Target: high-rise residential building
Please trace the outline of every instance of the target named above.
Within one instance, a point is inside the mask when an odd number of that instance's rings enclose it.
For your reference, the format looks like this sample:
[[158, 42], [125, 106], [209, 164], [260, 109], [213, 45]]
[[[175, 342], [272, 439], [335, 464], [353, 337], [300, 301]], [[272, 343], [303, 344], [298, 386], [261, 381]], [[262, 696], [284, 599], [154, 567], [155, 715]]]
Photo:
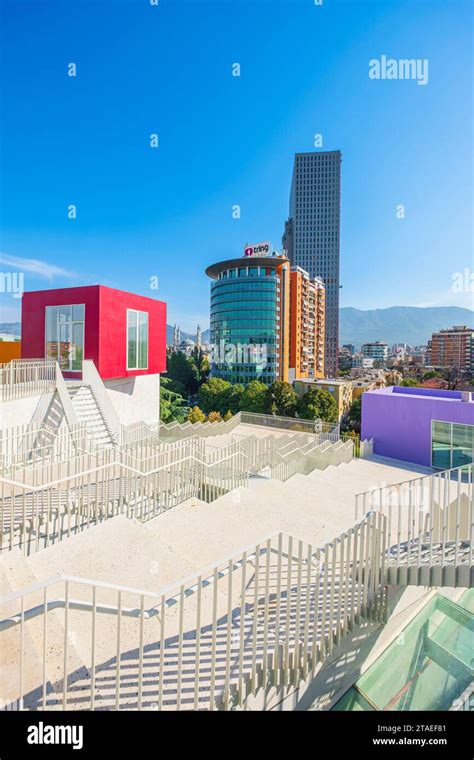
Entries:
[[325, 369], [325, 289], [321, 278], [313, 278], [305, 271], [299, 267], [292, 267], [290, 274], [290, 349], [289, 362], [291, 379], [308, 378], [323, 378]]
[[373, 359], [375, 361], [386, 362], [388, 355], [388, 347], [387, 343], [380, 341], [375, 341], [373, 342], [368, 342], [363, 344], [361, 348], [361, 352], [364, 357]]
[[457, 368], [462, 372], [470, 375], [474, 374], [474, 329], [466, 326], [455, 326], [451, 328], [442, 330], [433, 334], [430, 343], [431, 365], [435, 367], [444, 368], [453, 367]]
[[298, 153], [295, 156], [290, 196], [289, 218], [286, 223], [283, 238], [283, 247], [292, 265], [300, 267], [308, 272], [309, 276], [322, 278], [325, 286], [326, 304], [325, 337], [325, 370], [328, 376], [336, 376], [338, 371], [340, 235], [340, 201], [341, 151]]
[[210, 337], [210, 363], [211, 375], [236, 383], [246, 384], [256, 379], [269, 385], [275, 381], [288, 379], [289, 349], [290, 266], [287, 258], [281, 255], [263, 255], [246, 253], [244, 257], [220, 261], [208, 267], [205, 273], [211, 278]]

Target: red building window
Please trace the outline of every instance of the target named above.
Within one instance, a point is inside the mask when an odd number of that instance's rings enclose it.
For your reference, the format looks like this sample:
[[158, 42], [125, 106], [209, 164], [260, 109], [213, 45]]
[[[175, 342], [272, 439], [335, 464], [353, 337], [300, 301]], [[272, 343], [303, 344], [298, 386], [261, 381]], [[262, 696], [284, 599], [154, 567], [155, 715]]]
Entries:
[[127, 370], [140, 369], [148, 369], [148, 313], [131, 309], [127, 309]]

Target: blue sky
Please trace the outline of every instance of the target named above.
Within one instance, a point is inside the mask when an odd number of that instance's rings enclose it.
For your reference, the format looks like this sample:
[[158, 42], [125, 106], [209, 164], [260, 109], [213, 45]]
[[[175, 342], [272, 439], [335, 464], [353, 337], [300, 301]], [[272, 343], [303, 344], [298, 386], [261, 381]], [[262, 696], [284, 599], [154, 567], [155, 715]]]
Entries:
[[[323, 150], [342, 150], [341, 305], [367, 308], [401, 305], [472, 305], [472, 292], [453, 293], [452, 276], [472, 264], [472, 5], [470, 0], [326, 0], [318, 7], [313, 0], [218, 0], [160, 0], [156, 8], [147, 0], [2, 0], [2, 73], [1, 232], [2, 272], [24, 272], [26, 290], [99, 283], [158, 297], [168, 302], [169, 320], [193, 331], [197, 321], [208, 327], [209, 284], [203, 269], [217, 259], [240, 255], [244, 243], [270, 239], [278, 248], [287, 212], [293, 153], [313, 149], [314, 134], [323, 135]], [[369, 60], [380, 57], [429, 59], [429, 82], [423, 87], [415, 81], [373, 81], [368, 76]], [[0, 321], [14, 321], [19, 313], [20, 301], [0, 293]], [[149, 147], [150, 133], [159, 134], [159, 148]], [[68, 205], [77, 205], [77, 219], [67, 219]], [[241, 205], [241, 219], [232, 219], [232, 205]], [[67, 65], [77, 64], [77, 77], [67, 77]], [[405, 219], [396, 218], [397, 204], [405, 205]], [[159, 291], [150, 291], [151, 277], [159, 277]], [[241, 77], [232, 77], [232, 63], [241, 65]]]

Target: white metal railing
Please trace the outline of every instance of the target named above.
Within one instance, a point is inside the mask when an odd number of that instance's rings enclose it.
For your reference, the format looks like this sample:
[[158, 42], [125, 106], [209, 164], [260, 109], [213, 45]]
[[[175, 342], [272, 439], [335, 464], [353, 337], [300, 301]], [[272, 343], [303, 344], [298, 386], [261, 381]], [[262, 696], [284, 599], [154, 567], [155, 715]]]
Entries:
[[195, 443], [180, 446], [156, 453], [139, 464], [128, 452], [112, 449], [81, 453], [69, 459], [38, 463], [32, 468], [14, 473], [16, 479], [0, 478], [0, 495], [2, 508], [0, 515], [0, 550], [10, 550], [16, 547], [29, 554], [82, 530], [119, 514], [142, 521], [151, 519], [162, 512], [192, 497], [197, 497], [210, 501], [227, 492], [247, 483], [248, 467], [245, 455], [235, 443], [216, 451], [196, 450]]
[[248, 476], [268, 468], [274, 478], [284, 481], [296, 473], [309, 474], [313, 469], [348, 461], [353, 455], [352, 442], [331, 444], [327, 441], [322, 444], [300, 438], [297, 442], [289, 440], [290, 436], [258, 438], [246, 435], [219, 447], [208, 446], [199, 436], [165, 444], [156, 437], [142, 438], [126, 445], [109, 450], [98, 450], [83, 424], [63, 429], [58, 436], [48, 430], [34, 432], [36, 449], [31, 449], [12, 459], [0, 478], [1, 516], [0, 538], [3, 550], [18, 546], [29, 553], [115, 515], [122, 514], [141, 520], [151, 519], [162, 511], [178, 504], [193, 496], [211, 500], [241, 485], [246, 485]]
[[[270, 706], [307, 679], [363, 617], [380, 624], [385, 615], [385, 517], [373, 512], [352, 528], [321, 548], [282, 533], [263, 537], [257, 544], [235, 552], [221, 561], [154, 593], [144, 590], [68, 576], [49, 580], [0, 599], [0, 634], [12, 664], [2, 686], [2, 701], [26, 709], [90, 709], [229, 710], [245, 706], [248, 697], [261, 698]], [[36, 652], [40, 652], [41, 667], [35, 668]]]
[[240, 414], [240, 420], [242, 424], [258, 425], [273, 428], [283, 429], [294, 432], [303, 432], [311, 434], [334, 433], [339, 439], [339, 425], [325, 422], [319, 419], [313, 420], [309, 420], [298, 418], [261, 414], [242, 411]]
[[[203, 423], [180, 423], [176, 422], [168, 423], [160, 423], [159, 430], [160, 437], [168, 439], [178, 439], [198, 435], [204, 437], [231, 433], [238, 425], [243, 424], [262, 426], [268, 428], [275, 428], [292, 432], [301, 432], [313, 435], [319, 434], [321, 443], [326, 438], [334, 442], [340, 438], [339, 426], [319, 420], [312, 421], [303, 419], [253, 413], [241, 411], [235, 414], [230, 420], [211, 423], [207, 422]], [[141, 431], [145, 435], [150, 432], [150, 427], [147, 431], [140, 423], [135, 428], [135, 435]]]
[[43, 425], [45, 422], [45, 418], [47, 414], [55, 395], [55, 390], [53, 387], [42, 393], [32, 417], [30, 421], [30, 425]]
[[120, 442], [121, 427], [120, 419], [107, 392], [107, 390], [92, 360], [84, 360], [82, 368], [82, 378], [84, 383], [89, 385], [104, 420], [106, 426], [115, 444]]
[[391, 582], [423, 584], [427, 585], [468, 586], [474, 584], [473, 558], [474, 536], [474, 465], [471, 464], [391, 485], [382, 485], [356, 495], [356, 519], [367, 510], [377, 510], [386, 516], [390, 550], [388, 560]]
[[56, 361], [47, 359], [43, 360], [13, 360], [6, 364], [0, 365], [0, 401], [7, 401], [43, 393], [48, 390], [54, 389], [56, 380]]
[[160, 423], [159, 428], [159, 434], [160, 438], [168, 440], [178, 440], [194, 436], [207, 437], [226, 434], [231, 432], [240, 424], [241, 418], [240, 411], [229, 420], [225, 421], [197, 423], [186, 422], [184, 423], [173, 422], [169, 423]]
[[[20, 426], [16, 428], [0, 431], [0, 456], [1, 462], [0, 475], [7, 479], [16, 480], [26, 483], [36, 484], [43, 481], [41, 472], [51, 473], [52, 466], [58, 462], [64, 465], [80, 453], [95, 452], [97, 447], [89, 436], [85, 423], [78, 423], [70, 428], [66, 426], [57, 429], [36, 425]], [[2, 439], [3, 433], [7, 433], [6, 438]]]

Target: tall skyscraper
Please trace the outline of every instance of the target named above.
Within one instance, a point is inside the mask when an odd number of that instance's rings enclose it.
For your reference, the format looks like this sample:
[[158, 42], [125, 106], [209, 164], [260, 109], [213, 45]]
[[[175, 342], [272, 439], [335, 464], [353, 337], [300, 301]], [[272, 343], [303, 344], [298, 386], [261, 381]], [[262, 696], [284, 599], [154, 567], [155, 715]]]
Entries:
[[327, 376], [336, 376], [338, 369], [339, 313], [340, 224], [340, 199], [341, 151], [322, 152], [296, 153], [295, 157], [290, 197], [289, 218], [286, 223], [282, 240], [284, 248], [292, 266], [298, 266], [307, 271], [312, 278], [319, 277], [324, 281], [326, 295], [325, 356], [325, 370]]

